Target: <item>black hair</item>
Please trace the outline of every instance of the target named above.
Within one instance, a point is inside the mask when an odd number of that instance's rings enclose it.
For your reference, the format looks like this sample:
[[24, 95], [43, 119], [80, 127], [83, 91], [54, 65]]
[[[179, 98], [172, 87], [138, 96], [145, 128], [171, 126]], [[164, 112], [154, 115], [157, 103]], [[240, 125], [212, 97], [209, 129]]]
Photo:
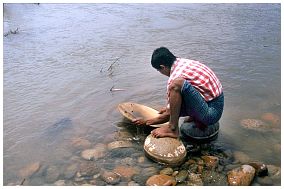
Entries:
[[160, 69], [160, 65], [163, 65], [169, 67], [170, 69], [172, 65], [176, 59], [176, 55], [175, 57], [166, 47], [161, 47], [154, 50], [154, 51], [152, 55], [151, 61], [152, 67], [154, 67], [156, 69]]

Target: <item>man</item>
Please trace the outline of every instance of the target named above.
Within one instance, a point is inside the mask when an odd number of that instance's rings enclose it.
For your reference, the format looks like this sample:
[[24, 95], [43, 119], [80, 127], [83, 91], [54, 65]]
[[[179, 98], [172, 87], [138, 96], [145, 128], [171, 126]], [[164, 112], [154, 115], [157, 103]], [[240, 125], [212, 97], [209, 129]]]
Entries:
[[153, 52], [151, 61], [152, 67], [153, 67], [162, 74], [169, 77], [167, 85], [168, 104], [167, 107], [162, 109], [159, 116], [153, 119], [148, 120], [138, 119], [134, 121], [135, 124], [140, 125], [148, 125], [164, 123], [169, 121], [168, 125], [156, 129], [151, 132], [154, 137], [170, 137], [177, 138], [179, 135], [179, 130], [178, 126], [179, 118], [187, 115], [186, 122], [194, 121], [193, 125], [184, 124], [184, 126], [180, 128], [181, 132], [186, 135], [197, 135], [195, 136], [204, 135], [210, 135], [220, 128], [213, 128], [221, 117], [224, 105], [224, 96], [222, 90], [222, 86], [219, 80], [213, 71], [205, 65], [197, 61], [175, 57], [166, 47], [160, 47]]

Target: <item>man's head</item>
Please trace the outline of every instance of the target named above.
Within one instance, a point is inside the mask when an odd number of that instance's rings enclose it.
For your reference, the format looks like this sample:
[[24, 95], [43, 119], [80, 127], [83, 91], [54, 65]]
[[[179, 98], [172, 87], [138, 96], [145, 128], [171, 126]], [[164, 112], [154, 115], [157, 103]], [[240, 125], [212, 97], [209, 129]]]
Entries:
[[160, 47], [153, 51], [151, 62], [152, 66], [153, 67], [159, 71], [163, 74], [169, 76], [170, 72], [170, 69], [172, 65], [176, 59], [176, 57], [165, 47]]

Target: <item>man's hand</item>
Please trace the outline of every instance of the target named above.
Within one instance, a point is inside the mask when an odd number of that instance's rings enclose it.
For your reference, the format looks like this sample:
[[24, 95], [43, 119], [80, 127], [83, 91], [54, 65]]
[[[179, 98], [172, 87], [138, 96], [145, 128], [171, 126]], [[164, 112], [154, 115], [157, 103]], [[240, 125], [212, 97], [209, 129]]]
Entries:
[[135, 118], [137, 119], [133, 120], [133, 123], [136, 125], [141, 126], [146, 125], [146, 120], [145, 120], [142, 118]]
[[162, 107], [158, 113], [161, 114], [165, 113], [167, 110], [166, 106], [165, 108], [164, 106], [163, 109]]

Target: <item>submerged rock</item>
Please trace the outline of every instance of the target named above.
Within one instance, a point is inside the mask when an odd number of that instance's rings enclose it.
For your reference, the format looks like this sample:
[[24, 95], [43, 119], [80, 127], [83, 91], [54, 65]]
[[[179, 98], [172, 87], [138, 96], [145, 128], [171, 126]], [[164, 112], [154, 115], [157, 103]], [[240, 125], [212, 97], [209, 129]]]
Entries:
[[155, 138], [150, 134], [146, 139], [144, 143], [144, 150], [147, 156], [157, 162], [162, 163], [174, 165], [180, 165], [185, 159], [187, 153], [185, 149], [185, 147], [181, 141], [173, 138], [168, 137], [160, 138]]
[[73, 138], [72, 140], [71, 138], [71, 143], [72, 147], [74, 147], [76, 149], [83, 149], [90, 148], [91, 144], [88, 140], [81, 138]]
[[277, 125], [281, 124], [280, 123], [280, 116], [277, 115], [272, 113], [264, 113], [263, 115], [262, 113], [261, 119], [267, 122], [271, 123], [276, 126]]
[[85, 161], [80, 164], [79, 171], [77, 175], [81, 176], [79, 177], [83, 177], [90, 176], [88, 177], [98, 174], [100, 171], [100, 167], [98, 165], [91, 161]]
[[31, 176], [39, 170], [40, 166], [40, 162], [38, 162], [30, 164], [23, 168], [19, 171], [19, 176], [23, 178], [27, 178]]
[[129, 180], [133, 177], [132, 176], [139, 173], [139, 169], [137, 167], [123, 166], [120, 165], [116, 167], [113, 171], [115, 173], [116, 173], [127, 180]]
[[255, 170], [252, 166], [248, 165], [243, 165], [240, 167], [236, 168], [232, 170], [227, 173], [227, 178], [229, 185], [234, 186], [249, 186], [251, 183], [255, 175]]
[[219, 162], [219, 158], [214, 156], [201, 156], [201, 157], [204, 161], [205, 164], [208, 169], [213, 169], [217, 168]]
[[168, 167], [165, 168], [160, 171], [160, 174], [168, 175], [172, 175], [174, 171], [173, 170], [172, 168]]
[[241, 126], [247, 129], [255, 130], [257, 131], [264, 132], [268, 131], [272, 129], [271, 126], [270, 126], [266, 123], [261, 120], [255, 119], [244, 119], [240, 121], [241, 125]]
[[133, 146], [133, 144], [131, 142], [127, 141], [115, 141], [110, 143], [107, 145], [107, 146], [109, 150], [111, 150], [119, 148], [128, 148]]
[[201, 174], [189, 173], [188, 177], [188, 181], [189, 180], [187, 185], [192, 186], [203, 186], [203, 182], [200, 175]]
[[120, 181], [120, 176], [117, 174], [116, 173], [104, 170], [102, 170], [100, 174], [100, 176], [102, 179], [104, 181], [109, 184], [114, 185], [119, 183]]
[[186, 170], [182, 170], [180, 171], [179, 171], [177, 175], [176, 174], [175, 178], [177, 182], [182, 182], [186, 180], [188, 176], [188, 171]]
[[56, 181], [60, 175], [59, 171], [57, 167], [58, 166], [51, 165], [53, 166], [49, 166], [46, 172], [46, 180], [48, 183], [52, 183]]
[[149, 178], [146, 183], [147, 186], [174, 186], [176, 185], [176, 181], [175, 181], [174, 177], [166, 175], [162, 175], [163, 174], [159, 175], [154, 175]]
[[233, 151], [233, 156], [236, 162], [239, 162], [244, 164], [245, 163], [249, 163], [247, 162], [251, 161], [251, 159], [248, 155], [241, 151], [235, 151], [234, 153]]
[[92, 160], [101, 158], [105, 156], [105, 151], [103, 151], [96, 149], [87, 149], [81, 152], [81, 157], [86, 160]]

